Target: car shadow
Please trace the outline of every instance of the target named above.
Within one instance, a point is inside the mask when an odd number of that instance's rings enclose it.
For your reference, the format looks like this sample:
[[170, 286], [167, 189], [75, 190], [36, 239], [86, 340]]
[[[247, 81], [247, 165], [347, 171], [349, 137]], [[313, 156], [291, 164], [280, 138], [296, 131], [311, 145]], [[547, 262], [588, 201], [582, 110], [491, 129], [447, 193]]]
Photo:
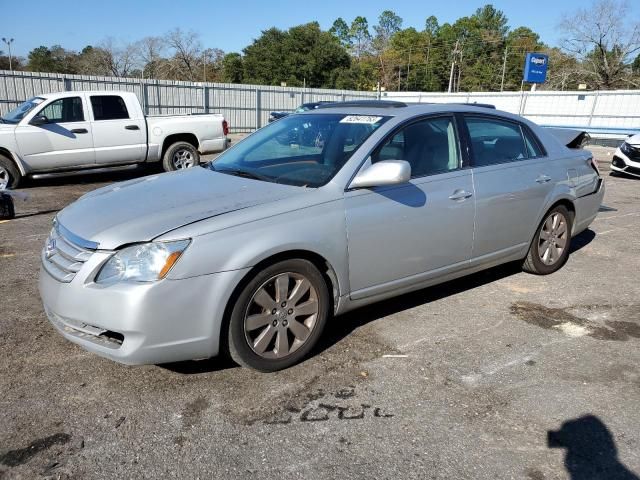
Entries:
[[[522, 272], [521, 262], [511, 262], [467, 276], [369, 305], [356, 309], [328, 322], [323, 334], [309, 356], [314, 357], [322, 353], [347, 337], [359, 328], [382, 318], [482, 286]], [[203, 360], [189, 361], [158, 365], [161, 367], [174, 372], [187, 375], [214, 372], [238, 366], [227, 358], [221, 356]], [[575, 253], [593, 241], [596, 235], [592, 230], [588, 229], [572, 239], [570, 252]]]
[[564, 422], [559, 430], [555, 431], [551, 430], [547, 432], [547, 444], [550, 449], [566, 449], [564, 465], [572, 480], [594, 479], [599, 478], [613, 480], [640, 480], [639, 476], [630, 471], [618, 458], [618, 451], [612, 434], [604, 423], [597, 417], [593, 415], [588, 415]]

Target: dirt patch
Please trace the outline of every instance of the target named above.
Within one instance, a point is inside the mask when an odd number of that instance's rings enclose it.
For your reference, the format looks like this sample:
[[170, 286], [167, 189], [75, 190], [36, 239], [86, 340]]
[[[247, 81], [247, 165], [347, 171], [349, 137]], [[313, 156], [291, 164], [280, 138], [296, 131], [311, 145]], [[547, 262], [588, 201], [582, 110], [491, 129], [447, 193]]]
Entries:
[[[516, 302], [511, 305], [510, 310], [512, 314], [530, 324], [546, 329], [558, 330], [569, 336], [588, 336], [600, 340], [626, 341], [632, 338], [640, 338], [640, 324], [624, 320], [609, 320], [612, 311], [616, 315], [629, 318], [629, 314], [625, 313], [626, 308], [633, 312], [638, 312], [638, 306], [623, 307], [615, 309], [608, 305], [595, 305], [561, 308], [552, 308], [529, 302]], [[589, 318], [576, 315], [571, 311], [584, 311]], [[603, 319], [602, 324], [597, 319]]]

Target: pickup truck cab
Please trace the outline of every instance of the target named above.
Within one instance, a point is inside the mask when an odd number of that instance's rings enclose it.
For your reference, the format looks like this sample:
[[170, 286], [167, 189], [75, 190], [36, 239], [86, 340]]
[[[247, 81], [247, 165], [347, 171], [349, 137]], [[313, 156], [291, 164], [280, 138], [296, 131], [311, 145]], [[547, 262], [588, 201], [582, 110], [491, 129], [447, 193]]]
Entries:
[[124, 169], [144, 163], [161, 161], [166, 172], [197, 166], [201, 154], [223, 151], [228, 147], [228, 124], [221, 114], [164, 116], [145, 116], [135, 93], [112, 91], [73, 91], [39, 95], [26, 101], [12, 111], [0, 118], [0, 189], [16, 187], [23, 177], [39, 178], [108, 169]]

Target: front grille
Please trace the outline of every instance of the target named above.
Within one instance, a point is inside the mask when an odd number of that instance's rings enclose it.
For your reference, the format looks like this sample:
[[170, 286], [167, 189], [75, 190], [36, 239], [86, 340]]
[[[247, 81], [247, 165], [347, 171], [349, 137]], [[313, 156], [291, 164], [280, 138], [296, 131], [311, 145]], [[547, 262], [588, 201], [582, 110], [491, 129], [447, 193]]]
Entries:
[[62, 230], [58, 224], [55, 224], [48, 238], [44, 249], [42, 253], [42, 260], [45, 270], [56, 279], [61, 282], [67, 283], [71, 282], [84, 263], [91, 257], [95, 250], [83, 247], [71, 240]]
[[631, 173], [636, 175], [640, 175], [640, 168], [629, 166], [628, 166], [625, 171], [626, 172]]

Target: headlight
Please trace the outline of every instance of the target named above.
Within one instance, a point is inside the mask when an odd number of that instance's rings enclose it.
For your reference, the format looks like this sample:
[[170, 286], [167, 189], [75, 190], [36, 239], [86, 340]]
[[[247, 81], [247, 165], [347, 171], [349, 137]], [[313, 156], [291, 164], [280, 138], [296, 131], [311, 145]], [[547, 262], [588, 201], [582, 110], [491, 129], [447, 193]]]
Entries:
[[190, 239], [170, 242], [153, 242], [131, 246], [123, 249], [115, 253], [103, 266], [96, 278], [96, 283], [105, 284], [110, 284], [122, 281], [141, 282], [152, 282], [164, 278], [189, 245]]
[[629, 150], [628, 145], [626, 142], [623, 142], [620, 146], [620, 150], [625, 153], [628, 153]]

